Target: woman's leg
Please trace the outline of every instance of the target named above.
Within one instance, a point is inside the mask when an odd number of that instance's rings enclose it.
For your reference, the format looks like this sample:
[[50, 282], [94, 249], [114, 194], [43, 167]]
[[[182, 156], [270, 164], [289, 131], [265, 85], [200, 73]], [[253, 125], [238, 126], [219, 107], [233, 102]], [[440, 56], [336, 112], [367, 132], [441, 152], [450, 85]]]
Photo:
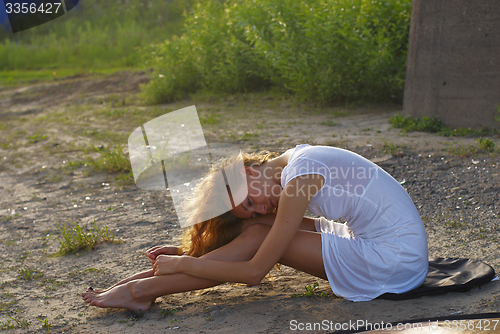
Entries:
[[[91, 291], [82, 294], [83, 299], [91, 305], [102, 307], [119, 307], [134, 310], [148, 310], [156, 298], [163, 295], [207, 288], [224, 283], [181, 274], [148, 277], [129, 281], [117, 286], [103, 293], [98, 294]], [[299, 230], [291, 242], [280, 261], [281, 263], [327, 280], [323, 265], [321, 249], [321, 234], [313, 232]], [[269, 231], [271, 227], [263, 224], [255, 224], [250, 226], [237, 238], [228, 244], [203, 256], [204, 258], [222, 261], [246, 261], [251, 259], [255, 254]]]
[[92, 291], [96, 293], [102, 293], [107, 291], [119, 285], [121, 285], [130, 282], [130, 281], [145, 278], [154, 276], [154, 272], [153, 269], [149, 269], [151, 270], [144, 271], [133, 275], [129, 277], [118, 282], [110, 287], [106, 289], [96, 289], [89, 287], [87, 291]]
[[[148, 270], [134, 275], [122, 280], [117, 283], [106, 289], [88, 289], [88, 291], [92, 291], [96, 293], [102, 293], [107, 291], [119, 285], [125, 284], [130, 281], [140, 279], [154, 276], [153, 274], [153, 270]], [[248, 219], [243, 227], [245, 229], [252, 225], [258, 224], [262, 224], [272, 226], [275, 220], [276, 214], [272, 213], [267, 215], [258, 217], [253, 219]], [[299, 227], [300, 230], [311, 231], [315, 231], [314, 219], [310, 218], [304, 217], [300, 226]]]
[[[251, 219], [247, 219], [245, 222], [244, 228], [255, 224], [262, 224], [272, 226], [276, 218], [276, 214], [275, 213], [271, 213], [266, 215], [256, 217], [256, 218]], [[315, 221], [313, 218], [303, 217], [301, 224], [299, 226], [299, 230], [310, 231], [316, 232], [315, 225]]]

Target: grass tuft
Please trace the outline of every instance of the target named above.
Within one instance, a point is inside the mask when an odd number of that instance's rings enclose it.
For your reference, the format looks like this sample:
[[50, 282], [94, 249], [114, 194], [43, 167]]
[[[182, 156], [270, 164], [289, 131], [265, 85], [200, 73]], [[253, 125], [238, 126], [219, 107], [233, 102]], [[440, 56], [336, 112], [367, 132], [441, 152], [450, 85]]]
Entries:
[[32, 268], [25, 267], [27, 268], [23, 268], [18, 271], [19, 277], [20, 279], [27, 280], [34, 280], [42, 277], [44, 275], [36, 269]]
[[21, 319], [18, 314], [14, 317], [13, 317], [7, 314], [8, 320], [4, 322], [0, 322], [0, 329], [3, 330], [19, 328], [25, 329], [28, 328], [31, 323], [31, 322], [26, 319], [27, 318], [23, 318]]
[[53, 257], [65, 255], [69, 253], [75, 253], [80, 250], [84, 250], [86, 251], [101, 243], [117, 243], [122, 241], [115, 239], [115, 235], [109, 230], [107, 226], [100, 227], [94, 222], [90, 225], [92, 226], [86, 230], [76, 223], [70, 220], [70, 221], [75, 227], [71, 228], [56, 222], [56, 228], [60, 231], [61, 235], [59, 238], [55, 238], [60, 242], [60, 248], [58, 252], [52, 255]]
[[480, 153], [494, 154], [497, 150], [493, 141], [489, 139], [485, 138], [480, 138], [476, 140], [477, 146], [469, 145], [467, 147], [450, 145], [449, 150], [451, 154], [463, 157], [468, 157]]
[[443, 126], [440, 120], [436, 118], [423, 117], [422, 119], [399, 115], [400, 114], [396, 114], [389, 119], [389, 123], [396, 128], [401, 128], [403, 132], [420, 131], [425, 132], [429, 132], [433, 133], [438, 132], [442, 130]]
[[127, 154], [123, 150], [122, 145], [109, 145], [108, 148], [95, 148], [100, 155], [96, 160], [86, 155], [85, 161], [82, 163], [86, 164], [94, 170], [98, 172], [117, 173], [116, 179], [123, 184], [128, 184], [133, 182], [133, 175], [130, 161]]
[[329, 296], [327, 294], [323, 292], [319, 292], [319, 285], [316, 281], [313, 285], [309, 285], [305, 286], [306, 293], [301, 293], [293, 294], [290, 296], [295, 298], [298, 297], [309, 297], [316, 296], [321, 297], [325, 297]]
[[480, 138], [475, 142], [477, 142], [479, 149], [484, 151], [488, 153], [493, 153], [495, 150], [495, 144], [492, 140], [485, 138]]
[[485, 127], [478, 130], [472, 130], [474, 129], [460, 127], [455, 129], [451, 129], [443, 125], [440, 119], [427, 117], [417, 118], [396, 114], [389, 119], [389, 123], [396, 128], [400, 128], [402, 132], [408, 132], [417, 131], [433, 133], [448, 137], [452, 136], [456, 137], [465, 136], [485, 136], [496, 133], [499, 131], [494, 129], [491, 130]]

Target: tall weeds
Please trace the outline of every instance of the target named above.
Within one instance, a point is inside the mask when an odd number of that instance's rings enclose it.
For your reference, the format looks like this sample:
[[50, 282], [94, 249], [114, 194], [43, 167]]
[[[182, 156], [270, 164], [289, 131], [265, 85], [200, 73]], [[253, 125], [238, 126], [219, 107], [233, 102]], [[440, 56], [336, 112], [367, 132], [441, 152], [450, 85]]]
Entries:
[[202, 0], [194, 6], [193, 13], [186, 18], [183, 35], [166, 42], [152, 45], [144, 49], [143, 61], [156, 69], [155, 77], [145, 88], [145, 97], [154, 103], [175, 100], [200, 89], [217, 92], [238, 92], [275, 87], [295, 94], [299, 99], [315, 101], [322, 103], [359, 100], [374, 101], [388, 100], [391, 95], [401, 95], [403, 91], [411, 0], [331, 0], [309, 1], [283, 0], [238, 0], [226, 1]]

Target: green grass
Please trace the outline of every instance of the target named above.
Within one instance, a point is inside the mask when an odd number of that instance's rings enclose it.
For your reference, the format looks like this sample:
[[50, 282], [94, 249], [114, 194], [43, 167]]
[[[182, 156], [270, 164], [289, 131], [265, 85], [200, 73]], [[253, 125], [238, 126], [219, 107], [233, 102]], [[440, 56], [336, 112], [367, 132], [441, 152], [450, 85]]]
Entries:
[[467, 157], [481, 153], [491, 154], [495, 154], [495, 152], [499, 150], [495, 147], [495, 143], [489, 139], [485, 138], [480, 138], [476, 140], [477, 146], [469, 145], [467, 147], [458, 145], [450, 145], [448, 150], [451, 154], [463, 157]]
[[173, 315], [178, 312], [178, 310], [174, 308], [165, 308], [167, 309], [162, 309], [159, 311], [163, 318], [169, 315]]
[[45, 319], [38, 319], [38, 320], [43, 323], [42, 324], [41, 326], [42, 328], [47, 330], [47, 334], [49, 332], [51, 327], [53, 327], [53, 324], [50, 323], [47, 317], [46, 319]]
[[200, 117], [200, 123], [203, 125], [214, 125], [219, 123], [220, 121], [219, 117], [217, 115], [213, 114], [211, 114], [211, 115], [203, 117]]
[[130, 72], [135, 71], [142, 71], [142, 69], [133, 67], [120, 67], [98, 68], [94, 68], [90, 67], [86, 68], [81, 66], [75, 66], [70, 68], [66, 67], [63, 68], [59, 67], [52, 69], [22, 69], [0, 70], [0, 87], [15, 87], [29, 83], [33, 83], [50, 82], [56, 80], [60, 80], [77, 76], [106, 76], [121, 71], [126, 71]]
[[450, 136], [484, 136], [498, 133], [498, 130], [494, 129], [489, 129], [484, 127], [478, 130], [472, 130], [474, 129], [459, 127], [461, 128], [452, 129], [445, 127], [439, 119], [427, 117], [417, 118], [396, 114], [389, 119], [389, 123], [395, 128], [400, 128], [402, 132], [406, 132], [419, 131], [423, 132], [436, 133], [440, 135], [449, 137]]
[[61, 256], [70, 253], [75, 253], [81, 250], [86, 251], [101, 243], [116, 243], [121, 241], [114, 238], [116, 236], [111, 232], [107, 226], [99, 227], [94, 221], [89, 228], [85, 228], [72, 221], [69, 222], [74, 225], [72, 228], [57, 222], [55, 226], [61, 235], [55, 239], [60, 242], [60, 250], [51, 256]]
[[9, 319], [4, 322], [0, 322], [0, 329], [2, 330], [13, 329], [18, 328], [27, 329], [31, 323], [30, 321], [29, 321], [25, 318], [20, 319], [18, 314], [14, 317], [13, 317], [7, 314], [7, 316]]
[[323, 121], [318, 124], [323, 125], [325, 125], [331, 127], [338, 125], [339, 124], [330, 120], [325, 120], [327, 121]]
[[309, 285], [305, 286], [306, 293], [302, 293], [292, 294], [291, 297], [309, 297], [316, 296], [321, 297], [325, 297], [329, 296], [325, 293], [317, 291], [319, 290], [319, 284], [317, 283], [312, 284], [314, 285]]
[[43, 277], [43, 273], [39, 272], [38, 270], [33, 268], [32, 268], [27, 267], [23, 268], [18, 271], [19, 277], [20, 279], [25, 280], [34, 280]]
[[403, 132], [420, 131], [425, 132], [429, 132], [433, 133], [441, 131], [444, 128], [440, 120], [435, 118], [424, 117], [420, 119], [407, 116], [403, 116], [399, 114], [396, 114], [389, 119], [389, 123], [396, 128], [401, 128]]
[[13, 34], [0, 29], [0, 71], [13, 70], [24, 70], [84, 68], [135, 67], [143, 65], [139, 49], [153, 42], [159, 42], [180, 33], [182, 25], [184, 21], [183, 12], [191, 7], [191, 1], [175, 0], [168, 1], [152, 0], [127, 0], [126, 4], [117, 1], [95, 0], [88, 0], [79, 4], [78, 8], [72, 10], [60, 18], [39, 26]]
[[489, 153], [493, 153], [495, 150], [495, 143], [489, 139], [485, 138], [480, 138], [475, 142], [477, 142], [479, 149], [485, 152]]
[[106, 148], [96, 148], [96, 149], [100, 156], [96, 159], [93, 159], [88, 156], [86, 158], [85, 163], [89, 166], [94, 170], [99, 172], [114, 173], [118, 173], [117, 178], [124, 182], [133, 182], [133, 177], [131, 165], [127, 154], [125, 154], [121, 145], [117, 144], [118, 145], [111, 145]]
[[385, 154], [390, 155], [394, 155], [398, 153], [400, 149], [404, 148], [404, 146], [400, 146], [395, 144], [392, 142], [388, 142], [385, 138], [381, 138], [383, 142], [382, 150]]
[[43, 141], [47, 139], [47, 135], [35, 134], [36, 135], [28, 136], [28, 142], [32, 144], [34, 144], [38, 142]]

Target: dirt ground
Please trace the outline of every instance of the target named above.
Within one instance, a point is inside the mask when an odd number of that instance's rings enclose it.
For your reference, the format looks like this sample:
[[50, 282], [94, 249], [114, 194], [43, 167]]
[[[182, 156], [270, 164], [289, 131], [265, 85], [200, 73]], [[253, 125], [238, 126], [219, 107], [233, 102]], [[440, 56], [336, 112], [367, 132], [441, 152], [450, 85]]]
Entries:
[[[124, 309], [101, 309], [85, 305], [80, 296], [87, 286], [106, 287], [121, 279], [150, 267], [144, 253], [150, 247], [162, 244], [178, 244], [181, 233], [171, 199], [166, 193], [140, 190], [135, 185], [115, 180], [116, 175], [94, 171], [84, 164], [86, 157], [99, 157], [94, 147], [108, 147], [111, 143], [125, 145], [129, 134], [143, 123], [167, 112], [196, 104], [208, 143], [229, 142], [248, 150], [267, 149], [281, 153], [299, 143], [330, 145], [350, 149], [378, 163], [404, 185], [419, 210], [427, 228], [430, 256], [472, 258], [482, 260], [500, 271], [499, 204], [500, 181], [498, 153], [468, 155], [476, 144], [477, 137], [446, 137], [418, 132], [405, 134], [389, 126], [388, 119], [402, 108], [398, 105], [366, 106], [349, 109], [338, 107], [321, 108], [266, 94], [246, 94], [223, 98], [201, 96], [171, 104], [156, 106], [142, 105], [137, 97], [140, 84], [149, 81], [146, 73], [121, 72], [107, 77], [78, 76], [47, 83], [0, 89], [0, 328], [20, 332], [137, 333], [283, 333], [292, 331], [291, 320], [297, 323], [367, 321], [374, 323], [403, 321], [418, 318], [500, 311], [500, 283], [493, 282], [465, 293], [454, 293], [405, 301], [377, 300], [355, 303], [334, 296], [327, 282], [286, 267], [279, 271], [274, 270], [257, 286], [226, 284], [210, 289], [158, 298], [156, 304], [139, 319]], [[94, 249], [58, 257], [49, 256], [59, 250], [57, 223], [71, 225], [70, 221], [86, 227], [95, 222], [107, 227], [123, 242], [99, 245]], [[319, 283], [315, 296], [291, 297], [305, 292], [305, 286]], [[489, 137], [499, 147], [499, 137]]]

